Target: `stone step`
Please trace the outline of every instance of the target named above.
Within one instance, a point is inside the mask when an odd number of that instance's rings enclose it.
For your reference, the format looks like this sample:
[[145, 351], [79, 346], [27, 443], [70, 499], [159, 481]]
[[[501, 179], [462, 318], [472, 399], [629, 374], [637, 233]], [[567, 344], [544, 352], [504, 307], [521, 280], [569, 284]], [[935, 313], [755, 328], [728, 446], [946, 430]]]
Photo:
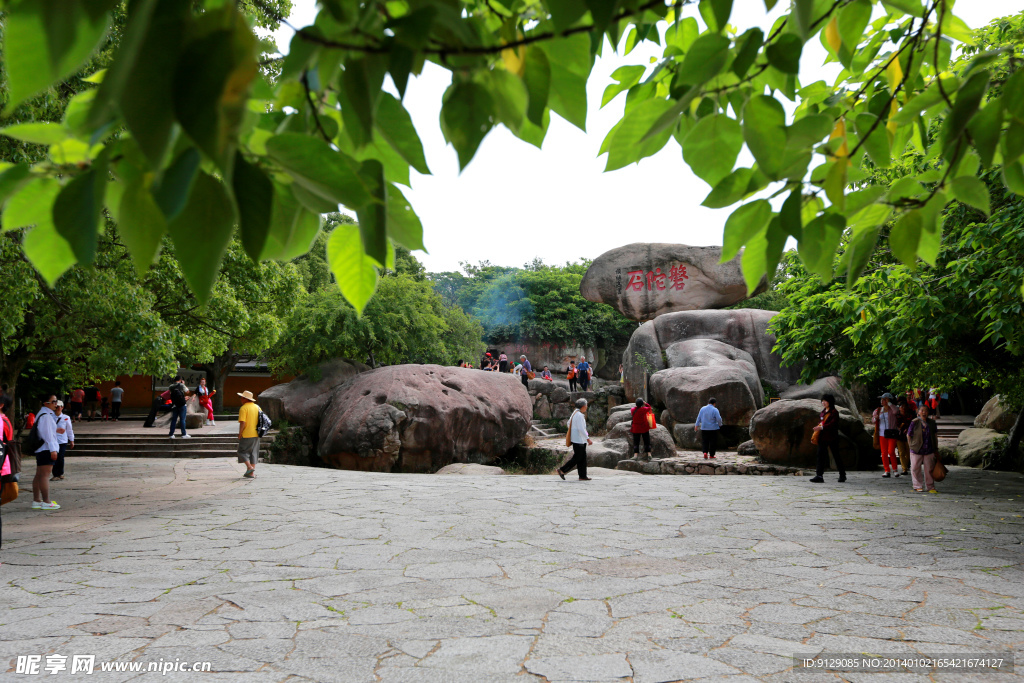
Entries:
[[[147, 450], [110, 452], [106, 450], [99, 450], [81, 449], [77, 448], [66, 452], [66, 457], [103, 457], [156, 458], [207, 458], [236, 457], [237, 453], [234, 449], [197, 449], [189, 451], [165, 452]], [[266, 458], [270, 450], [260, 448], [260, 459]]]

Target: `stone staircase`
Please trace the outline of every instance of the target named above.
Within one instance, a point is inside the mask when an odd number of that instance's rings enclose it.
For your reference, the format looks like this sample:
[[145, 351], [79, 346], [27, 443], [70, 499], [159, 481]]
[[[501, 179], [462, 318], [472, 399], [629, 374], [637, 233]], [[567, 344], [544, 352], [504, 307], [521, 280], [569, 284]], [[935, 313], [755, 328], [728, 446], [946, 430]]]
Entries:
[[529, 431], [529, 434], [536, 439], [542, 439], [553, 438], [559, 436], [559, 432], [551, 427], [545, 426], [541, 420], [533, 419], [531, 422], [531, 427]]
[[[162, 429], [157, 434], [149, 435], [127, 434], [79, 434], [75, 441], [75, 448], [67, 451], [67, 457], [136, 457], [159, 458], [202, 458], [235, 457], [238, 440], [235, 434], [214, 434], [208, 435], [194, 434], [188, 439], [170, 439]], [[260, 460], [267, 459], [270, 446], [276, 438], [277, 431], [273, 430], [261, 439], [260, 452]]]

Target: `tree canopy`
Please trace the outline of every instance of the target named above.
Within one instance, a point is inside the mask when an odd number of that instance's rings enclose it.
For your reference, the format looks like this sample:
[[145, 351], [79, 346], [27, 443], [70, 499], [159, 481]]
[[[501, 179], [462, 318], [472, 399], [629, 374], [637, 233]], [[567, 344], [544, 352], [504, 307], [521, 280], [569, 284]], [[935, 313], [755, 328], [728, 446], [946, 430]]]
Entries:
[[[609, 171], [636, 162], [670, 144], [681, 144], [684, 160], [710, 187], [704, 206], [734, 209], [725, 224], [724, 259], [744, 248], [743, 271], [751, 286], [776, 268], [788, 237], [797, 240], [803, 264], [826, 282], [838, 272], [852, 285], [863, 271], [888, 219], [898, 220], [888, 242], [900, 262], [935, 264], [941, 241], [940, 212], [953, 197], [984, 210], [989, 202], [975, 178], [977, 168], [999, 169], [999, 183], [1024, 194], [1024, 80], [1018, 55], [1002, 48], [977, 52], [962, 70], [949, 69], [955, 40], [972, 46], [977, 38], [953, 12], [953, 0], [795, 0], [769, 31], [747, 25], [730, 0], [450, 0], [323, 0], [315, 23], [297, 30], [284, 59], [254, 34], [246, 9], [279, 21], [287, 8], [267, 0], [134, 0], [119, 26], [118, 0], [7, 0], [3, 41], [8, 110], [69, 80], [105, 46], [112, 26], [121, 33], [107, 69], [84, 79], [95, 84], [72, 97], [60, 122], [38, 117], [0, 130], [13, 139], [46, 146], [46, 160], [5, 165], [0, 176], [3, 229], [31, 228], [22, 241], [23, 252], [50, 286], [75, 263], [95, 263], [103, 208], [113, 217], [140, 273], [150, 266], [166, 233], [171, 238], [184, 276], [200, 302], [208, 302], [221, 259], [236, 231], [250, 258], [288, 260], [309, 250], [321, 226], [320, 215], [343, 205], [358, 214], [359, 229], [334, 230], [325, 246], [336, 283], [358, 312], [367, 304], [393, 245], [422, 249], [422, 226], [399, 188], [409, 183], [409, 168], [429, 173], [422, 146], [402, 101], [408, 80], [429, 61], [453, 72], [439, 124], [465, 168], [490, 129], [502, 124], [527, 143], [541, 145], [552, 112], [583, 129], [587, 114], [586, 87], [596, 55], [607, 43], [626, 53], [645, 40], [664, 48], [653, 70], [639, 64], [618, 69], [602, 101], [626, 94], [625, 114], [602, 144]], [[910, 148], [936, 164], [897, 187], [863, 186], [872, 168], [885, 168]], [[833, 82], [802, 83], [799, 58], [809, 40], [818, 40], [842, 70]], [[849, 245], [841, 262], [832, 259], [843, 240]], [[745, 148], [755, 163], [736, 166]], [[388, 74], [398, 97], [383, 86]]]

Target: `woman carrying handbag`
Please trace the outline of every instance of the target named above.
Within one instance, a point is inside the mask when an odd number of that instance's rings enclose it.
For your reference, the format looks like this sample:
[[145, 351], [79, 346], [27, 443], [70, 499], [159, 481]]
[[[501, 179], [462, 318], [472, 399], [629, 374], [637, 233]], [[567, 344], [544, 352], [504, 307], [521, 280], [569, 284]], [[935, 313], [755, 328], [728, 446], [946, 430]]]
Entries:
[[911, 456], [911, 473], [914, 491], [923, 492], [926, 486], [929, 493], [938, 493], [934, 486], [934, 473], [937, 467], [941, 467], [939, 472], [942, 476], [939, 480], [945, 476], [944, 468], [938, 460], [937, 426], [935, 421], [929, 417], [929, 409], [927, 405], [922, 403], [918, 408], [918, 417], [912, 421], [907, 433]]
[[635, 405], [631, 410], [631, 425], [630, 430], [633, 442], [633, 460], [641, 460], [639, 448], [642, 439], [644, 446], [644, 460], [650, 460], [651, 452], [650, 430], [656, 427], [653, 410], [642, 398], [638, 398]]
[[824, 483], [823, 474], [829, 463], [829, 450], [831, 449], [839, 474], [838, 483], [846, 482], [846, 474], [844, 465], [841, 458], [835, 449], [835, 445], [838, 440], [839, 428], [839, 413], [835, 406], [835, 397], [830, 394], [826, 394], [822, 396], [822, 408], [819, 424], [814, 427], [811, 439], [817, 446], [817, 467], [816, 476], [809, 480], [813, 483]]

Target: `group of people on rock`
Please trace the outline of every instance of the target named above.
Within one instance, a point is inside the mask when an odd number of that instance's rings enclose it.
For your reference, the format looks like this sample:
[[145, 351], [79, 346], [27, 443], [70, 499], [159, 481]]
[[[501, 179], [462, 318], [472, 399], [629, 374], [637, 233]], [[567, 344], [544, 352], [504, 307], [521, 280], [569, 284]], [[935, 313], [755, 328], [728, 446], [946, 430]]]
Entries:
[[[886, 392], [879, 397], [880, 404], [871, 415], [876, 443], [880, 451], [884, 470], [883, 479], [910, 475], [914, 492], [937, 493], [932, 475], [938, 456], [938, 430], [936, 422], [931, 416], [933, 404], [937, 409], [940, 396], [938, 390], [932, 390], [928, 399], [917, 401], [913, 391], [908, 391], [904, 400], [897, 404], [893, 394]], [[822, 407], [819, 424], [814, 427], [814, 440], [817, 445], [817, 472], [810, 482], [822, 484], [824, 471], [828, 468], [830, 450], [839, 473], [838, 482], [846, 482], [846, 471], [841, 456], [835, 451], [839, 436], [840, 417], [833, 394], [825, 394], [822, 398]]]
[[[521, 378], [523, 385], [527, 386], [530, 379], [541, 379], [553, 382], [553, 377], [548, 365], [544, 366], [539, 374], [535, 373], [531, 364], [526, 355], [521, 355], [518, 363], [511, 362], [505, 353], [500, 353], [496, 358], [488, 351], [480, 361], [480, 370], [512, 374]], [[579, 391], [587, 391], [593, 380], [593, 367], [582, 355], [578, 364], [575, 360], [569, 362], [566, 377], [571, 392]], [[457, 366], [463, 368], [475, 368], [471, 362], [459, 360]]]

